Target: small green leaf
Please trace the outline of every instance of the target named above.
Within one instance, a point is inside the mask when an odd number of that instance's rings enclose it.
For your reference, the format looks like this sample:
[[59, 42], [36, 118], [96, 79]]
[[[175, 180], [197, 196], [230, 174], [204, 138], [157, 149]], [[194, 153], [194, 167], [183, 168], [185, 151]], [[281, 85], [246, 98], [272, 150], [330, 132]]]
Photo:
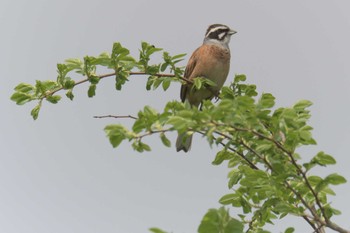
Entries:
[[54, 81], [50, 80], [42, 81], [36, 80], [36, 91], [38, 91], [42, 93], [45, 93], [46, 91], [50, 91], [54, 89], [58, 86], [58, 83]]
[[160, 78], [155, 79], [153, 83], [153, 90], [156, 90], [160, 85], [163, 81], [165, 79], [162, 77], [158, 77]]
[[46, 99], [47, 101], [53, 104], [59, 103], [58, 102], [60, 99], [61, 101], [61, 96], [57, 95], [52, 95], [54, 96], [49, 95], [51, 96], [47, 96]]
[[31, 111], [31, 115], [35, 121], [38, 117], [41, 106], [40, 102], [38, 105], [34, 107]]
[[243, 175], [242, 174], [238, 169], [232, 169], [234, 170], [230, 171], [229, 176], [228, 174], [229, 180], [228, 185], [229, 189], [230, 189], [239, 182]]
[[139, 152], [150, 151], [151, 151], [151, 150], [150, 146], [144, 143], [139, 140], [135, 140], [132, 145], [133, 149]]
[[91, 75], [89, 78], [89, 82], [92, 84], [98, 84], [100, 80], [100, 77], [96, 75]]
[[[82, 70], [83, 68], [83, 61], [80, 59], [75, 58], [65, 59], [65, 64], [69, 71], [70, 70], [74, 70], [74, 69], [78, 70]], [[60, 69], [59, 65], [58, 68], [60, 70], [62, 70], [62, 68]]]
[[341, 213], [342, 212], [338, 210], [334, 208], [333, 208], [328, 204], [324, 206], [324, 211], [327, 218], [331, 218], [334, 215], [340, 215]]
[[151, 90], [151, 88], [154, 84], [155, 80], [157, 80], [157, 77], [153, 76], [149, 76], [149, 77], [146, 84], [146, 89], [147, 91]]
[[68, 98], [71, 100], [75, 99], [74, 98], [74, 96], [72, 90], [73, 89], [69, 90], [66, 92], [67, 99]]
[[212, 162], [213, 165], [219, 165], [225, 160], [227, 160], [233, 157], [233, 154], [232, 153], [227, 151], [228, 150], [222, 150], [217, 153], [215, 158]]
[[202, 80], [200, 78], [196, 78], [192, 81], [194, 81], [194, 86], [196, 90], [200, 90], [202, 86]]
[[242, 74], [237, 74], [239, 75], [235, 75], [234, 82], [234, 83], [238, 83], [244, 81], [246, 81], [246, 75]]
[[312, 104], [312, 102], [307, 100], [301, 100], [297, 102], [293, 107], [295, 110], [300, 111], [304, 110], [306, 108], [311, 106]]
[[169, 117], [169, 120], [167, 122], [167, 124], [173, 125], [173, 127], [177, 130], [181, 132], [187, 131], [188, 134], [188, 128], [187, 126], [188, 120], [183, 118], [184, 117], [175, 116]]
[[213, 81], [209, 79], [205, 78], [206, 79], [202, 79], [202, 82], [208, 86], [216, 87], [214, 86], [218, 85]]
[[322, 151], [318, 153], [311, 161], [311, 163], [315, 163], [320, 165], [322, 166], [331, 165], [336, 163], [336, 160], [330, 155], [326, 154]]
[[9, 98], [13, 101], [16, 102], [17, 105], [22, 105], [32, 100], [34, 98], [30, 95], [25, 93], [20, 92], [16, 92]]
[[164, 72], [168, 66], [170, 64], [166, 63], [163, 63], [160, 68], [161, 71]]
[[258, 103], [258, 106], [263, 109], [270, 108], [272, 108], [275, 104], [275, 98], [272, 94], [268, 93], [263, 93]]
[[75, 85], [75, 81], [70, 78], [71, 77], [66, 77], [63, 82], [63, 88], [66, 89], [72, 89]]
[[169, 88], [171, 81], [171, 79], [169, 78], [165, 78], [163, 82], [162, 83], [163, 90], [165, 91]]
[[168, 233], [158, 228], [150, 228], [149, 231], [153, 233]]
[[174, 60], [181, 58], [182, 58], [187, 55], [185, 54], [187, 53], [182, 53], [184, 54], [178, 54], [173, 56], [171, 59]]
[[229, 211], [224, 208], [219, 208], [221, 209], [212, 209], [208, 210], [208, 211], [203, 218], [198, 229], [198, 233], [215, 233], [219, 232], [226, 233], [242, 233], [243, 231], [244, 226], [242, 222], [238, 220], [231, 217], [230, 216], [228, 212]]
[[290, 227], [286, 229], [284, 233], [292, 233], [296, 230], [292, 227]]
[[224, 233], [240, 233], [245, 232], [243, 231], [244, 227], [244, 226], [242, 222], [236, 219], [232, 218], [228, 221], [228, 222], [226, 226], [224, 226]]
[[94, 96], [95, 96], [96, 92], [96, 85], [95, 84], [91, 84], [88, 90], [88, 97], [90, 97], [90, 98]]
[[163, 132], [162, 134], [161, 132], [160, 137], [162, 142], [166, 147], [170, 147], [171, 146], [171, 142], [170, 141]]
[[107, 125], [104, 130], [105, 130], [106, 133], [108, 138], [109, 138], [110, 142], [114, 148], [119, 146], [122, 141], [128, 138], [127, 133], [128, 135], [128, 132], [123, 125]]
[[220, 204], [227, 205], [232, 204], [234, 206], [239, 207], [243, 204], [241, 202], [241, 197], [235, 193], [230, 193], [232, 194], [227, 194], [220, 198], [219, 201]]
[[338, 174], [334, 173], [329, 175], [323, 180], [329, 184], [336, 185], [337, 185], [341, 184], [346, 183], [346, 179], [342, 176]]
[[17, 92], [28, 93], [35, 91], [35, 87], [29, 84], [24, 83], [20, 83], [20, 84], [16, 86], [14, 90]]

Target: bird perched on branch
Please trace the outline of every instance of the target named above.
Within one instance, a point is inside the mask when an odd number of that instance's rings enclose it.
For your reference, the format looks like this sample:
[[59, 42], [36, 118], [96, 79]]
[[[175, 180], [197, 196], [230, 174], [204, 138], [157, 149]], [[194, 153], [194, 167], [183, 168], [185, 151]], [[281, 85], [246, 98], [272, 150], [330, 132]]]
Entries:
[[[229, 44], [231, 36], [237, 32], [225, 25], [219, 24], [213, 24], [208, 27], [203, 43], [200, 47], [195, 50], [189, 60], [185, 70], [184, 77], [185, 78], [192, 81], [198, 77], [207, 78], [217, 85], [195, 90], [190, 82], [182, 85], [180, 95], [182, 102], [188, 101], [193, 106], [198, 107], [204, 99], [211, 99], [217, 95], [225, 82], [229, 72], [230, 64], [230, 53]], [[190, 150], [192, 139], [192, 135], [184, 133], [178, 135], [176, 146], [177, 151], [182, 151], [187, 152]]]

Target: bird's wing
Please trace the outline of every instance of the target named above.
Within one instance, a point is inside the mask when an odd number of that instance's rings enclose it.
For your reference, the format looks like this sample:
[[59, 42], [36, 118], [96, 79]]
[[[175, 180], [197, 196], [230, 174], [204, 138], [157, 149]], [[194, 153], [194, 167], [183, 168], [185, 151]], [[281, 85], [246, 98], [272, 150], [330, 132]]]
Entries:
[[[193, 72], [197, 63], [198, 59], [197, 53], [200, 48], [197, 48], [193, 53], [190, 58], [185, 70], [184, 74], [184, 78], [191, 80]], [[186, 98], [187, 92], [190, 91], [191, 85], [188, 83], [181, 85], [180, 97], [182, 102], [184, 102]]]

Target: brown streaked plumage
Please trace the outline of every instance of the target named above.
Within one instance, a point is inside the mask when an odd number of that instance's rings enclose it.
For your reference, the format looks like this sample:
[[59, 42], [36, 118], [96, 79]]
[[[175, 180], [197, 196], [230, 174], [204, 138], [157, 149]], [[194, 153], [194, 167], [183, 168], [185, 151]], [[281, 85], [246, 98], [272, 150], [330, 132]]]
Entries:
[[[204, 99], [212, 99], [217, 94], [218, 94], [226, 79], [229, 72], [230, 64], [230, 51], [228, 45], [231, 36], [237, 32], [224, 25], [220, 24], [214, 24], [208, 27], [204, 40], [203, 45], [194, 51], [186, 67], [184, 76], [186, 79], [193, 80], [198, 77], [207, 78], [217, 84], [206, 89], [194, 90], [191, 84], [188, 83], [181, 86], [180, 97], [183, 102], [188, 101], [193, 106], [198, 107]], [[192, 140], [192, 135], [188, 136], [187, 134], [180, 134], [177, 139], [176, 145], [177, 151], [183, 150], [185, 153], [190, 149]]]

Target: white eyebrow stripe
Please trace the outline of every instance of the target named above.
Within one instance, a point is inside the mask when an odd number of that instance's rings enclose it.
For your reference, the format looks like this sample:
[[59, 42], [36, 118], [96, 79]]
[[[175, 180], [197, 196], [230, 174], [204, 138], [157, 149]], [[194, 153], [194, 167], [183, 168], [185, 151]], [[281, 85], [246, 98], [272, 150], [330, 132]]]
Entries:
[[227, 29], [227, 27], [221, 26], [217, 27], [212, 28], [209, 32], [208, 30], [208, 32], [205, 36], [207, 37], [208, 35], [215, 31], [222, 29]]

